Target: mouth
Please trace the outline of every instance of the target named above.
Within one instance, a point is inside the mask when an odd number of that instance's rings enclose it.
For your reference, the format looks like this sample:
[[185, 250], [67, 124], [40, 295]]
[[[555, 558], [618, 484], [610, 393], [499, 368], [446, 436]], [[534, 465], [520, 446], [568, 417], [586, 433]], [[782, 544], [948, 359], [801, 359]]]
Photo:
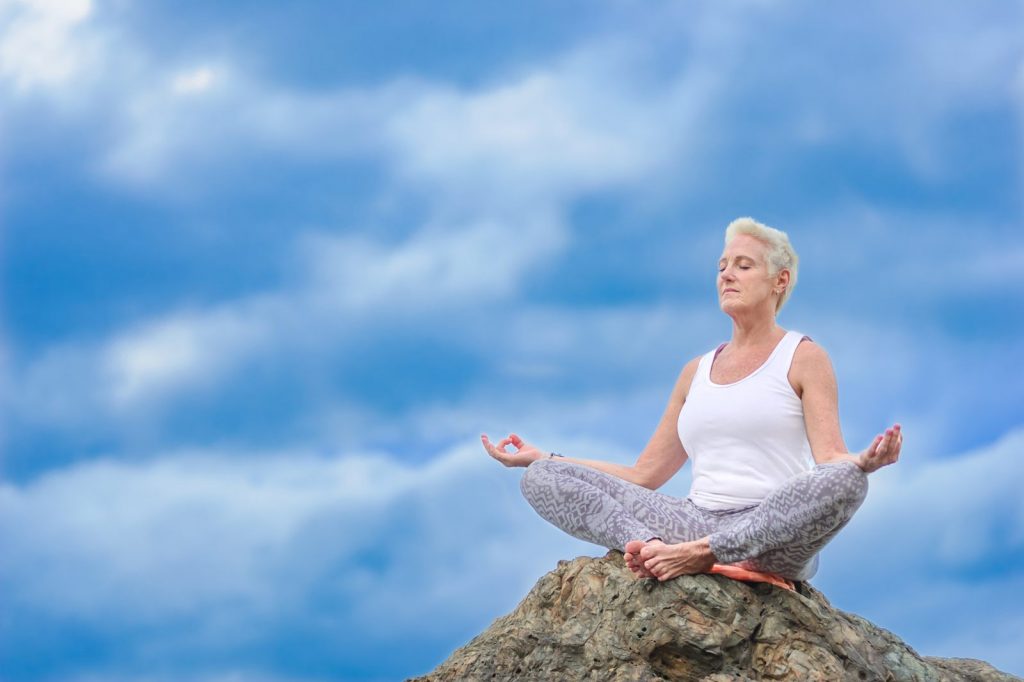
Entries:
[[724, 289], [722, 292], [723, 295], [727, 293], [738, 293], [738, 290], [729, 288], [730, 289]]

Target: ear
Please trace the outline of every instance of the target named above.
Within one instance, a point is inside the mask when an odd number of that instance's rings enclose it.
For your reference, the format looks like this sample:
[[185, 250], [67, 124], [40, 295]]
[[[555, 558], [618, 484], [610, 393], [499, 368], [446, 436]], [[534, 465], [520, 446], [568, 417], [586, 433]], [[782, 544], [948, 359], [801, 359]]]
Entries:
[[780, 289], [784, 292], [788, 287], [790, 282], [791, 274], [788, 269], [781, 269], [776, 276], [776, 288]]

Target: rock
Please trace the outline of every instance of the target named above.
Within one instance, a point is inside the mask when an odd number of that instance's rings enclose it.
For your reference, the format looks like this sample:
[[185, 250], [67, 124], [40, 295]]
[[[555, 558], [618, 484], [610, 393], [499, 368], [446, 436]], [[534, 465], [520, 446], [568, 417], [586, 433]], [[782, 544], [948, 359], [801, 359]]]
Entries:
[[796, 593], [765, 584], [747, 584], [716, 575], [683, 576], [665, 583], [635, 579], [625, 566], [621, 552], [612, 551], [602, 558], [585, 557], [560, 562], [555, 570], [542, 577], [518, 607], [453, 654], [434, 671], [415, 681], [480, 680], [580, 680], [597, 681], [669, 680], [715, 682], [775, 680], [824, 681], [850, 680], [893, 681], [1000, 681], [1020, 680], [978, 660], [922, 657], [894, 635], [857, 616], [834, 609], [820, 592], [803, 582]]

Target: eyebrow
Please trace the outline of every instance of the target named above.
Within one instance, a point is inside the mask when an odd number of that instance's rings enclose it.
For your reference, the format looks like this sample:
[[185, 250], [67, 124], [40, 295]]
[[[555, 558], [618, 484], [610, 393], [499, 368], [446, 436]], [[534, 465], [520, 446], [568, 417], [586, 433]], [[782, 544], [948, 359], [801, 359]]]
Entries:
[[[754, 258], [746, 255], [740, 255], [736, 256], [736, 260], [747, 260], [753, 263], [758, 262]], [[719, 259], [719, 264], [727, 262], [727, 258], [723, 257]]]

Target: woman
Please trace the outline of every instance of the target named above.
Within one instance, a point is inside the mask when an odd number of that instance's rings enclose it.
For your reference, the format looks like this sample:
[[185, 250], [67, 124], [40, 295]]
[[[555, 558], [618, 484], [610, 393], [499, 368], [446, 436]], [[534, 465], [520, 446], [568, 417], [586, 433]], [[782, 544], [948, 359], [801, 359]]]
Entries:
[[[866, 449], [854, 455], [847, 451], [840, 431], [836, 379], [827, 353], [807, 336], [778, 327], [776, 316], [797, 283], [798, 258], [785, 233], [743, 217], [728, 225], [717, 281], [720, 308], [734, 321], [731, 341], [689, 362], [680, 373], [659, 426], [633, 466], [565, 457], [543, 451], [512, 434], [496, 445], [481, 435], [486, 450], [505, 465], [528, 467], [520, 484], [525, 497], [542, 517], [576, 537], [624, 552], [626, 564], [638, 576], [664, 581], [681, 575], [708, 572], [714, 564], [730, 564], [795, 580], [806, 580], [817, 571], [817, 553], [848, 522], [867, 494], [867, 474], [898, 460], [903, 438], [899, 423], [876, 436]], [[689, 496], [683, 500], [655, 492], [689, 460], [693, 460], [693, 482]]]

